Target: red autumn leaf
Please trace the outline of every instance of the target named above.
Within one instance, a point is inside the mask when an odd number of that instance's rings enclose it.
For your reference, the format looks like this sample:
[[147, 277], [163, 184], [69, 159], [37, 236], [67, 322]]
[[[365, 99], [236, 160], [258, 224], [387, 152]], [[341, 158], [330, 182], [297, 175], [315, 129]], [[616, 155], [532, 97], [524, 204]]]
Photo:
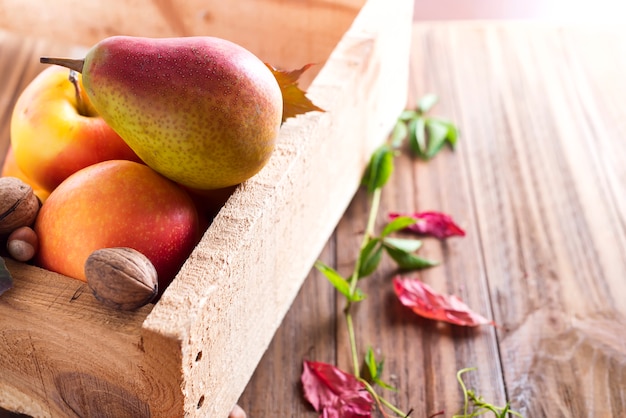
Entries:
[[301, 379], [304, 390], [304, 396], [317, 412], [321, 413], [320, 418], [370, 418], [374, 401], [370, 393], [366, 391], [365, 386], [353, 376], [329, 364], [320, 362], [304, 361]]
[[283, 70], [279, 70], [266, 63], [266, 66], [271, 70], [279, 85], [283, 96], [283, 112], [282, 121], [292, 117], [312, 111], [325, 111], [317, 106], [310, 100], [306, 97], [306, 93], [298, 86], [298, 81], [302, 74], [314, 64], [308, 64], [297, 70], [287, 71]]
[[462, 326], [467, 326], [471, 327], [488, 324], [495, 325], [494, 322], [471, 310], [461, 299], [454, 295], [445, 295], [438, 293], [429, 286], [417, 279], [403, 278], [397, 275], [393, 280], [394, 291], [403, 305], [409, 307], [418, 315], [427, 318], [446, 322]]
[[400, 216], [413, 217], [417, 222], [409, 226], [406, 229], [421, 235], [429, 235], [440, 239], [444, 239], [453, 236], [465, 236], [465, 231], [457, 225], [455, 223], [451, 216], [440, 212], [431, 211], [417, 212], [411, 214], [389, 213], [388, 218], [392, 220]]

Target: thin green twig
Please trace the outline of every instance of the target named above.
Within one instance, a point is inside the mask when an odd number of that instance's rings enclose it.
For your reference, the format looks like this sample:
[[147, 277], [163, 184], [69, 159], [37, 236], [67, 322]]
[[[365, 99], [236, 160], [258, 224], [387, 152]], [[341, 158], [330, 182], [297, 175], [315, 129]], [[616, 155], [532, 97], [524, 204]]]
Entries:
[[[465, 368], [458, 371], [456, 376], [463, 392], [464, 400], [463, 415], [454, 414], [452, 418], [473, 418], [488, 412], [493, 412], [496, 418], [505, 418], [509, 414], [522, 418], [524, 417], [519, 413], [510, 409], [510, 405], [508, 403], [503, 407], [498, 407], [487, 402], [481, 397], [476, 395], [474, 391], [468, 390], [461, 376], [467, 372], [476, 370], [475, 366], [474, 368]], [[477, 409], [469, 412], [469, 406], [470, 400]]]
[[[354, 374], [358, 379], [360, 376], [360, 365], [355, 334], [351, 312], [352, 302], [351, 298], [348, 298], [344, 310], [344, 314], [348, 331]], [[369, 213], [367, 225], [360, 248], [360, 253], [367, 244], [370, 238], [374, 233], [375, 222], [380, 204], [381, 194], [381, 188], [376, 188], [372, 194], [371, 199], [370, 213]], [[353, 296], [356, 292], [361, 260], [358, 256], [355, 264], [354, 269], [350, 278], [350, 295]]]
[[[399, 417], [408, 418], [409, 414], [404, 412], [398, 408], [390, 402], [381, 396], [377, 394], [377, 393], [370, 383], [365, 380], [361, 378], [359, 380], [363, 383], [367, 391], [373, 396], [375, 400], [379, 405], [383, 405], [389, 409], [395, 414]], [[388, 416], [384, 412], [381, 407], [382, 415]]]
[[351, 313], [350, 312], [351, 302], [347, 300], [346, 306], [344, 310], [344, 314], [348, 331], [352, 359], [354, 372], [353, 373], [356, 378], [360, 378], [360, 371], [358, 354], [357, 350], [355, 332]]

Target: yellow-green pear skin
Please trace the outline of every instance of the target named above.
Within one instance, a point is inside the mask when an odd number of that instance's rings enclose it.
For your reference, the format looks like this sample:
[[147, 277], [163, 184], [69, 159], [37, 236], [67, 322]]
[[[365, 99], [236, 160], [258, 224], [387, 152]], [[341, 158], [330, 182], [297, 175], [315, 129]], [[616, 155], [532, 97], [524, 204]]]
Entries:
[[101, 116], [126, 142], [145, 163], [159, 173], [185, 186], [203, 190], [222, 188], [238, 184], [255, 175], [267, 162], [274, 148], [281, 124], [283, 108], [281, 89], [271, 71], [260, 59], [242, 46], [220, 38], [203, 36], [171, 38], [147, 38], [123, 36], [114, 36], [100, 41], [87, 52], [82, 69], [83, 82], [89, 97]]

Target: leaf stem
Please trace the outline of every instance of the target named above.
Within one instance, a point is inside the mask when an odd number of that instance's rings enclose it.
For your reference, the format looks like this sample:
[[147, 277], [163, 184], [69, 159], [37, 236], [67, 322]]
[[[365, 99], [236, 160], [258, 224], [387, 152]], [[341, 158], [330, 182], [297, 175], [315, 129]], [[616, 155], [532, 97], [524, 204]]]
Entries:
[[354, 372], [354, 377], [359, 378], [360, 376], [359, 359], [356, 344], [356, 340], [352, 316], [350, 312], [351, 302], [347, 301], [344, 311], [345, 318], [348, 331]]
[[[371, 200], [371, 204], [370, 211], [366, 228], [366, 237], [373, 235], [375, 226], [376, 219], [378, 212], [380, 204], [382, 192], [382, 188], [378, 188], [373, 191]], [[366, 242], [365, 238], [363, 242]]]
[[369, 382], [365, 381], [366, 380], [360, 378], [359, 380], [363, 383], [366, 389], [375, 399], [377, 403], [381, 404], [385, 406], [398, 416], [400, 417], [407, 418], [411, 412], [407, 413], [404, 412], [395, 406], [390, 402], [381, 396], [379, 396]]
[[467, 372], [476, 370], [476, 368], [466, 368], [459, 370], [457, 373], [457, 380], [459, 383], [462, 389], [464, 397], [464, 416], [467, 416], [468, 412], [469, 401], [468, 400], [468, 392], [464, 382], [462, 378], [462, 374]]
[[[471, 371], [476, 371], [475, 367], [461, 369], [457, 373], [457, 379], [462, 390], [464, 398], [464, 406], [462, 415], [455, 414], [452, 418], [470, 418], [479, 416], [488, 411], [493, 412], [497, 418], [505, 418], [509, 414], [522, 418], [523, 416], [519, 413], [510, 409], [510, 405], [508, 403], [503, 407], [498, 407], [488, 403], [483, 400], [482, 397], [476, 395], [474, 391], [468, 390], [462, 378], [462, 374]], [[471, 412], [468, 411], [470, 400], [477, 409]]]
[[[360, 268], [361, 260], [358, 256], [355, 264], [354, 269], [350, 278], [350, 296], [347, 300], [344, 310], [344, 314], [348, 331], [354, 373], [355, 377], [360, 378], [360, 373], [359, 360], [355, 334], [351, 311], [353, 297], [356, 291]], [[381, 188], [375, 188], [371, 196], [370, 211], [366, 228], [360, 248], [360, 254], [368, 243], [370, 238], [374, 233], [375, 223], [381, 199]]]
[[408, 414], [402, 411], [393, 405], [393, 404], [382, 397], [379, 397], [380, 402], [383, 404], [397, 415], [400, 417], [404, 418], [408, 417]]
[[[368, 243], [370, 239], [374, 234], [375, 224], [379, 209], [382, 191], [382, 188], [376, 188], [373, 192], [371, 198], [369, 214], [365, 232], [361, 244], [359, 254], [363, 250]], [[350, 294], [353, 295], [356, 290], [357, 283], [358, 281], [361, 261], [360, 257], [357, 257], [352, 275], [350, 279]]]

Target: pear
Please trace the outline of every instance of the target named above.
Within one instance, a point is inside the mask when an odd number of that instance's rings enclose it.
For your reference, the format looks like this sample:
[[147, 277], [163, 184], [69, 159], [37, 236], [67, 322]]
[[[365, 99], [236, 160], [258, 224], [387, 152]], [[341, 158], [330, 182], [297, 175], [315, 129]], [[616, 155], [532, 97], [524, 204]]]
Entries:
[[192, 189], [209, 190], [228, 187], [241, 183], [256, 174], [267, 162], [274, 148], [281, 124], [283, 108], [282, 94], [278, 83], [267, 65], [251, 52], [236, 43], [216, 37], [203, 36], [168, 38], [149, 38], [125, 36], [114, 36], [101, 40], [89, 50], [84, 59], [42, 57], [40, 62], [61, 65], [82, 73], [84, 87], [94, 107], [107, 123], [147, 165], [168, 178]]

